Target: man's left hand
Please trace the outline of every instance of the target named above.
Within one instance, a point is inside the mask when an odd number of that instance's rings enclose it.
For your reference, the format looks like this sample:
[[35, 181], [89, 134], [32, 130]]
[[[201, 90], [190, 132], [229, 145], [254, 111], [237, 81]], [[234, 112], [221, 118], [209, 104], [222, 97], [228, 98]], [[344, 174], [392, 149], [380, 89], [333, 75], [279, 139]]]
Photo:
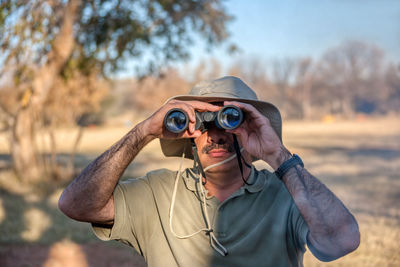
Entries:
[[250, 104], [239, 102], [229, 101], [225, 101], [223, 105], [234, 105], [242, 109], [245, 114], [245, 120], [240, 127], [233, 130], [228, 130], [226, 131], [237, 135], [244, 149], [253, 156], [265, 161], [275, 170], [286, 160], [290, 158], [291, 156], [290, 152], [284, 147], [281, 141], [276, 133], [273, 129], [268, 118], [263, 115], [254, 107]]

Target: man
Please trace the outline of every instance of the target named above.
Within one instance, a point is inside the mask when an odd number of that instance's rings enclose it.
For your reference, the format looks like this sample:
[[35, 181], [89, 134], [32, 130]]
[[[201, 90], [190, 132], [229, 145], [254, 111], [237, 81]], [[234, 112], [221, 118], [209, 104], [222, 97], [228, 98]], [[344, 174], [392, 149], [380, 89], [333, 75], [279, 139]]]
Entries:
[[[334, 260], [356, 249], [361, 241], [356, 220], [337, 197], [324, 185], [307, 171], [299, 157], [290, 153], [281, 142], [281, 119], [279, 111], [272, 104], [258, 100], [254, 92], [237, 77], [224, 77], [217, 80], [197, 84], [188, 95], [173, 97], [149, 118], [137, 125], [117, 143], [90, 164], [64, 191], [59, 202], [60, 209], [71, 218], [81, 221], [91, 222], [98, 237], [104, 240], [116, 239], [132, 246], [144, 257], [149, 266], [301, 266], [306, 243], [313, 255], [323, 261]], [[123, 182], [118, 181], [128, 165], [146, 144], [155, 138], [159, 138], [165, 156], [183, 156], [194, 159], [194, 168], [176, 172], [163, 169], [150, 172], [144, 177]], [[238, 128], [226, 130], [211, 122], [204, 123], [201, 128], [196, 129], [196, 112], [217, 112], [226, 105], [238, 106], [244, 113], [244, 121]], [[165, 127], [164, 120], [166, 113], [175, 107], [186, 112], [189, 120], [188, 128], [181, 133], [173, 133]], [[249, 164], [254, 159], [263, 159], [277, 172], [271, 173], [266, 170], [259, 171]]]

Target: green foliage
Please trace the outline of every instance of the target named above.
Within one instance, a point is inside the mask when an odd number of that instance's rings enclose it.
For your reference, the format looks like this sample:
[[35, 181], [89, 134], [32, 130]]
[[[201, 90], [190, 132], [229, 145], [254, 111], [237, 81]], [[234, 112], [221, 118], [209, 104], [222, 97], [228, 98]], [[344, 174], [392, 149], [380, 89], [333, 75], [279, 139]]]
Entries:
[[192, 41], [194, 31], [202, 34], [210, 45], [224, 40], [227, 36], [224, 24], [231, 19], [225, 12], [223, 6], [217, 1], [204, 0], [200, 1], [188, 0], [166, 1], [161, 0], [155, 1], [86, 1], [81, 10], [81, 19], [76, 41], [83, 49], [81, 55], [86, 58], [94, 58], [105, 73], [117, 71], [128, 57], [141, 57], [145, 52], [149, 52], [152, 56], [147, 66], [151, 72], [153, 66], [158, 66], [167, 61], [188, 58], [188, 48]]
[[[166, 62], [189, 58], [188, 48], [193, 42], [195, 34], [200, 34], [207, 42], [210, 47], [217, 43], [221, 42], [227, 38], [226, 23], [232, 19], [226, 12], [221, 2], [217, 0], [118, 0], [90, 0], [81, 1], [74, 26], [75, 44], [73, 52], [66, 66], [70, 70], [63, 70], [61, 75], [65, 79], [71, 76], [67, 73], [76, 70], [87, 76], [94, 71], [99, 71], [106, 76], [122, 68], [126, 60], [134, 58], [147, 63], [139, 66], [138, 73], [148, 73], [154, 71]], [[0, 44], [2, 54], [6, 56], [5, 64], [27, 65], [33, 68], [45, 64], [49, 53], [54, 49], [53, 42], [60, 30], [68, 1], [26, 0], [24, 1], [6, 1], [0, 5], [0, 23], [1, 29]]]

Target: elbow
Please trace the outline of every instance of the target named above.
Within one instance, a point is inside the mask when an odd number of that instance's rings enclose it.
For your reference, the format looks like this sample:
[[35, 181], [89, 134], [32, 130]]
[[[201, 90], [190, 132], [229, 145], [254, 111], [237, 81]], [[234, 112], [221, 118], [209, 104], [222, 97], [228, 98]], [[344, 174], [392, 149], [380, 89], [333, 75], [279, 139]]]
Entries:
[[60, 197], [58, 201], [58, 207], [61, 212], [67, 216], [72, 219], [79, 220], [79, 219], [73, 211], [75, 210], [72, 208], [72, 204], [69, 200], [68, 202], [68, 196], [66, 196], [66, 192], [64, 191]]
[[358, 230], [357, 231], [346, 237], [346, 241], [338, 242], [338, 248], [335, 250], [333, 250], [331, 255], [328, 255], [322, 259], [320, 259], [321, 261], [328, 262], [341, 258], [354, 251], [359, 247], [360, 243], [360, 234]]
[[345, 240], [342, 242], [343, 252], [343, 256], [348, 254], [354, 251], [359, 247], [361, 238], [360, 235], [359, 229], [357, 223], [355, 223], [349, 228], [352, 228], [345, 232], [345, 236], [343, 239]]
[[64, 194], [65, 194], [65, 190], [60, 197], [58, 201], [58, 207], [60, 211], [69, 217], [71, 217], [67, 214], [69, 214], [68, 206], [69, 206], [66, 200], [64, 199], [66, 198]]
[[337, 241], [338, 245], [341, 249], [341, 253], [340, 257], [344, 256], [354, 251], [359, 247], [360, 243], [360, 235], [359, 228], [357, 223], [354, 218], [352, 222], [347, 225], [344, 226], [338, 231], [337, 236], [338, 236]]
[[343, 229], [336, 233], [336, 238], [326, 238], [331, 242], [321, 242], [326, 244], [322, 245], [321, 243], [309, 240], [308, 245], [311, 251], [320, 261], [327, 262], [333, 261], [346, 255], [354, 251], [359, 247], [360, 243], [360, 234], [359, 229], [357, 223], [355, 223], [346, 227], [348, 229]]
[[[74, 220], [82, 222], [104, 222], [104, 218], [102, 216], [102, 209], [104, 208], [94, 206], [80, 198], [74, 195], [69, 194], [65, 190], [60, 197], [58, 201], [58, 207], [60, 211], [68, 217]], [[114, 220], [112, 219], [107, 220], [107, 222]], [[109, 203], [111, 202], [106, 202]]]
[[332, 261], [342, 257], [354, 251], [359, 247], [360, 243], [360, 233], [357, 226], [357, 229], [352, 230], [351, 232], [349, 231], [341, 240], [336, 243], [338, 243], [338, 247], [335, 254], [331, 255], [333, 256], [326, 261]]
[[341, 235], [340, 233], [341, 238], [337, 242], [340, 248], [337, 256], [335, 259], [342, 257], [354, 251], [359, 247], [360, 243], [360, 234], [358, 226], [359, 225], [355, 222], [349, 226], [345, 227], [348, 229], [342, 231]]
[[340, 257], [344, 256], [354, 251], [359, 247], [361, 238], [358, 224], [356, 220], [352, 215], [350, 220], [341, 227], [338, 230], [336, 234], [337, 238], [336, 238], [338, 245], [341, 249], [342, 253], [341, 253]]

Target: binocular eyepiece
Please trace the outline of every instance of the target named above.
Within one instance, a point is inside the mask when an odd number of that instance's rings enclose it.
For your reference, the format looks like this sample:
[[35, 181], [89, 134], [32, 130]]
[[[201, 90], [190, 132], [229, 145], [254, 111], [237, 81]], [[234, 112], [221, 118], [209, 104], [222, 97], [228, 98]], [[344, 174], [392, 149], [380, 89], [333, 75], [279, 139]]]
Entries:
[[[196, 119], [195, 129], [206, 130], [209, 126], [210, 123], [214, 123], [218, 128], [226, 129], [230, 130], [239, 127], [243, 121], [244, 115], [241, 109], [236, 106], [232, 105], [228, 105], [223, 107], [217, 112], [209, 112], [211, 111], [201, 112], [195, 111]], [[164, 119], [164, 125], [168, 131], [175, 133], [180, 133], [186, 130], [189, 123], [189, 119], [187, 114], [183, 109], [175, 108], [168, 111]]]

